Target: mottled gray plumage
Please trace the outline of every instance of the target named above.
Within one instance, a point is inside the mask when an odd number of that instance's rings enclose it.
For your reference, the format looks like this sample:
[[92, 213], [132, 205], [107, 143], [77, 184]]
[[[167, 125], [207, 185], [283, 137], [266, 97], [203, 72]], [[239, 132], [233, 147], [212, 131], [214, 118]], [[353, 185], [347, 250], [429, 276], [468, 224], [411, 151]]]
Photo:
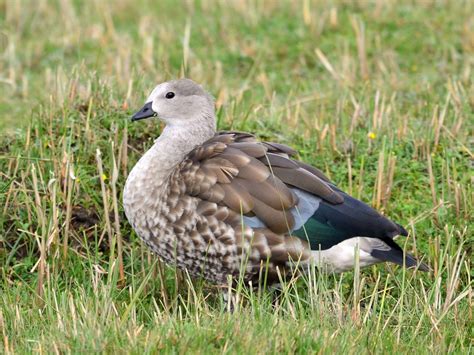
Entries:
[[[236, 132], [215, 132], [215, 117], [212, 97], [202, 87], [185, 78], [157, 85], [147, 100], [154, 114], [166, 123], [166, 127], [151, 149], [141, 158], [129, 175], [124, 192], [124, 206], [127, 217], [137, 233], [157, 255], [167, 262], [188, 270], [191, 275], [203, 277], [219, 284], [226, 284], [229, 275], [235, 279], [241, 274], [248, 280], [257, 280], [263, 267], [268, 268], [265, 273], [270, 281], [278, 281], [278, 272], [284, 275], [292, 264], [304, 265], [313, 262], [337, 272], [350, 269], [353, 264], [355, 246], [360, 247], [360, 264], [364, 266], [386, 260], [398, 262], [401, 250], [390, 238], [405, 231], [364, 204], [364, 221], [353, 221], [361, 234], [353, 236], [343, 216], [360, 216], [351, 207], [361, 203], [338, 190], [320, 170], [293, 159], [295, 151], [281, 144], [260, 142], [252, 134]], [[313, 235], [300, 236], [306, 225], [310, 231], [318, 231]], [[381, 235], [370, 235], [371, 225]], [[312, 247], [324, 245], [325, 250]]]

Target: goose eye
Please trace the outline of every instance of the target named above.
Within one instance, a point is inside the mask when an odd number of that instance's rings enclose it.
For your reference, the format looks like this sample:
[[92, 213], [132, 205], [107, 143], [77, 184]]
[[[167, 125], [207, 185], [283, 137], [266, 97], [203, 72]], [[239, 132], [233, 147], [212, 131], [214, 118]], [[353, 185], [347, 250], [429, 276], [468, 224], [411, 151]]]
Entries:
[[169, 92], [168, 93], [167, 92], [165, 96], [167, 99], [171, 99], [176, 95], [172, 92]]

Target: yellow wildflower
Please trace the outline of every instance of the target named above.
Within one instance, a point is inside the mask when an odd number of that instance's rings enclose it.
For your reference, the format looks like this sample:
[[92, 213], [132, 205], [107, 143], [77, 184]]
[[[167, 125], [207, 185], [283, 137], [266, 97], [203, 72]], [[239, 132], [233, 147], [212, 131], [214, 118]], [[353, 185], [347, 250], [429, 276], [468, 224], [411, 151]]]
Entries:
[[369, 139], [374, 140], [376, 138], [376, 134], [373, 132], [369, 132], [367, 136], [368, 136]]

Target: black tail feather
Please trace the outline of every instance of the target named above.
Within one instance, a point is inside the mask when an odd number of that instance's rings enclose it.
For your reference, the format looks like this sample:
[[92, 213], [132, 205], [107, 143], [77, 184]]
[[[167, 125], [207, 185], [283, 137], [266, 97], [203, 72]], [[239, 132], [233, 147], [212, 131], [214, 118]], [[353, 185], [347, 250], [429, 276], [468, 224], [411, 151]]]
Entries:
[[397, 245], [397, 248], [392, 247], [388, 250], [381, 250], [375, 249], [371, 251], [371, 255], [376, 258], [382, 261], [388, 261], [403, 266], [403, 265], [409, 268], [418, 268], [418, 270], [427, 272], [431, 270], [428, 265], [424, 263], [419, 261], [414, 257], [408, 253], [404, 253], [402, 249]]
[[397, 223], [396, 224], [399, 228], [399, 235], [406, 236], [408, 236], [408, 232], [404, 227]]

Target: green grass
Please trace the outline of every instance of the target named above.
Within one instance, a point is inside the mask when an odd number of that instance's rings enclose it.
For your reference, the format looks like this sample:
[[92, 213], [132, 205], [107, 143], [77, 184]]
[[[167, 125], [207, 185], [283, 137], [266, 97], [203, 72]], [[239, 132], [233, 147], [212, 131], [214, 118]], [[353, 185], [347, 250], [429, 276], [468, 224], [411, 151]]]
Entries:
[[[376, 1], [278, 2], [234, 0], [230, 2], [196, 1], [32, 1], [1, 0], [0, 41], [0, 209], [0, 353], [105, 351], [186, 353], [362, 352], [470, 353], [473, 347], [472, 272], [473, 221], [472, 154], [474, 114], [474, 9], [472, 1]], [[270, 291], [235, 290], [239, 297], [238, 311], [230, 315], [216, 288], [159, 263], [131, 230], [120, 207], [121, 191], [128, 171], [161, 130], [154, 121], [130, 124], [128, 118], [157, 83], [184, 75], [201, 83], [217, 97], [219, 128], [251, 131], [263, 139], [277, 140], [298, 149], [301, 159], [320, 167], [343, 189], [369, 203], [408, 228], [411, 236], [397, 241], [430, 264], [434, 271], [425, 275], [386, 264], [340, 275], [315, 274], [288, 281], [275, 307]], [[101, 150], [105, 179], [102, 193], [96, 150]], [[116, 241], [123, 239], [123, 252], [117, 254]], [[113, 179], [115, 158], [118, 180]]]

